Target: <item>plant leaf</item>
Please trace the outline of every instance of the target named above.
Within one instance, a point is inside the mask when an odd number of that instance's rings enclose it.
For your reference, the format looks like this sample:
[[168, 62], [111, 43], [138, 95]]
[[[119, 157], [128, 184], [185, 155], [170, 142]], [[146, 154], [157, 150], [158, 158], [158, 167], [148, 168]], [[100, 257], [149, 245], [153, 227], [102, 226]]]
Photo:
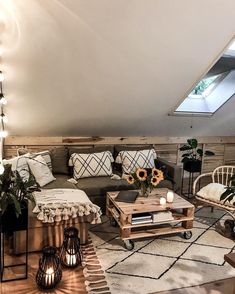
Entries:
[[193, 138], [192, 139], [188, 139], [187, 142], [191, 147], [193, 149], [197, 148], [198, 144], [198, 143], [197, 139]]

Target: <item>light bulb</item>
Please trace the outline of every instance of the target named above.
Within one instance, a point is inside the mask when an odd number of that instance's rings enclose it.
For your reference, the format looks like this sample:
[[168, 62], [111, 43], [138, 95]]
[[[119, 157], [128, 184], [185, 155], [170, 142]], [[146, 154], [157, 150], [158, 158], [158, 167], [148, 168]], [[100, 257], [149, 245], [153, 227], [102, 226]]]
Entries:
[[0, 96], [0, 104], [5, 105], [7, 104], [7, 101], [3, 94]]
[[4, 168], [3, 164], [0, 164], [0, 175], [3, 174], [4, 170]]
[[8, 119], [6, 115], [2, 114], [1, 114], [0, 118], [3, 123], [8, 123]]
[[7, 137], [8, 133], [7, 131], [3, 130], [1, 131], [0, 132], [0, 137], [3, 138]]
[[0, 71], [0, 82], [3, 82], [4, 80], [4, 73], [3, 75], [2, 71]]

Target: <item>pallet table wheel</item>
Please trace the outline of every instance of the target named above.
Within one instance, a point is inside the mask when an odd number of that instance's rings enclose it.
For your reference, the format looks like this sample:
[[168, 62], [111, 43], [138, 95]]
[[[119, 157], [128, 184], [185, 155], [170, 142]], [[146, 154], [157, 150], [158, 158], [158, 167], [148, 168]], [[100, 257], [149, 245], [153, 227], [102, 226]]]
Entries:
[[192, 232], [191, 231], [187, 231], [183, 233], [183, 237], [187, 240], [191, 238], [192, 236]]
[[118, 225], [116, 220], [112, 217], [110, 219], [110, 225], [114, 227], [117, 227]]
[[124, 240], [124, 247], [128, 250], [133, 250], [134, 248], [134, 242], [131, 240]]

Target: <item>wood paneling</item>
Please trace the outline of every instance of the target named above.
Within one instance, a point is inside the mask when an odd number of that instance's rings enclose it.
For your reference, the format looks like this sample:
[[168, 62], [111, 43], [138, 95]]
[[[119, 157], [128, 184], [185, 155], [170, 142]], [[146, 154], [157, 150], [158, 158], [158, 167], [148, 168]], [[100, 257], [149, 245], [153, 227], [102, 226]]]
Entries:
[[178, 145], [176, 144], [155, 144], [154, 146], [157, 152], [157, 155], [162, 158], [168, 160], [168, 161], [173, 163], [177, 163], [178, 149]]
[[[42, 145], [40, 146], [47, 145], [76, 145], [99, 144], [184, 144], [188, 138], [184, 137], [158, 137], [154, 136], [150, 137], [40, 137], [14, 136], [10, 136], [5, 139], [5, 145]], [[218, 143], [231, 143], [235, 144], [235, 137], [230, 137], [224, 136], [226, 137], [197, 137], [199, 143], [209, 143], [213, 144]]]
[[[181, 164], [181, 153], [178, 148], [187, 142], [187, 138], [183, 137], [30, 137], [10, 136], [6, 138], [4, 148], [5, 158], [16, 156], [18, 148], [23, 147], [27, 148], [31, 152], [36, 152], [50, 149], [55, 146], [63, 146], [61, 145], [69, 146], [84, 145], [129, 144], [154, 144], [155, 148], [157, 151], [158, 156], [173, 163]], [[208, 172], [220, 165], [227, 164], [235, 164], [235, 137], [198, 137], [199, 147], [203, 147], [204, 151], [207, 150], [213, 151], [216, 155], [212, 156], [204, 156], [202, 164], [202, 172]]]
[[223, 144], [204, 144], [203, 148], [204, 152], [207, 150], [214, 152], [216, 154], [213, 156], [204, 156], [203, 160], [202, 169], [202, 173], [204, 173], [209, 172], [213, 170], [217, 167], [224, 164], [224, 153], [225, 145]]
[[228, 165], [235, 165], [235, 144], [225, 144], [224, 157], [224, 163]]

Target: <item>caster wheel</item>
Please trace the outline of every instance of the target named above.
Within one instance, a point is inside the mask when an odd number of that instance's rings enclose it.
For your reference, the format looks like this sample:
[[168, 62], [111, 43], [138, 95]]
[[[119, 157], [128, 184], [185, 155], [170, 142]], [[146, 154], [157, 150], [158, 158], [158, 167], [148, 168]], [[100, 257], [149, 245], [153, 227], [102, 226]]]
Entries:
[[110, 225], [114, 227], [117, 227], [118, 225], [115, 219], [114, 218], [110, 218]]
[[187, 240], [191, 238], [192, 236], [192, 232], [191, 231], [187, 231], [183, 233], [183, 237]]
[[124, 247], [128, 250], [133, 250], [134, 248], [134, 242], [131, 240], [125, 240], [124, 243]]

